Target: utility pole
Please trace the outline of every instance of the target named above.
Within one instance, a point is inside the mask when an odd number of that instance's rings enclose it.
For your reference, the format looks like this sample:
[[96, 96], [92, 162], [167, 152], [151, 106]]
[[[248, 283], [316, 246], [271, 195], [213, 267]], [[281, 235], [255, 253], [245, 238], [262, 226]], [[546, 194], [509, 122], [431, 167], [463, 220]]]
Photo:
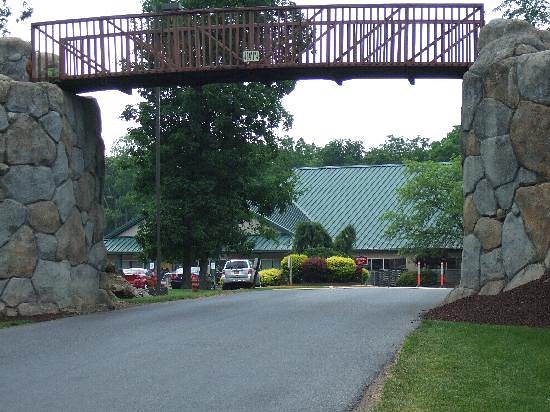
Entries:
[[[160, 217], [160, 200], [161, 196], [160, 179], [160, 114], [161, 92], [160, 87], [157, 86], [155, 90], [156, 94], [156, 108], [155, 141], [155, 190], [156, 224], [156, 255], [155, 260], [156, 286], [157, 294], [160, 294], [161, 286], [161, 240]], [[162, 23], [158, 25], [159, 33], [159, 48], [163, 46], [161, 44], [162, 40]], [[157, 1], [156, 7], [156, 11], [160, 12], [162, 5]]]
[[[156, 95], [156, 102], [155, 149], [155, 193], [156, 215], [156, 248], [155, 271], [157, 276], [156, 287], [157, 293], [160, 293], [161, 287], [161, 278], [160, 274], [161, 268], [161, 240], [160, 217], [160, 203], [161, 197], [160, 174], [160, 120], [161, 112], [160, 108], [161, 102], [161, 89], [158, 85], [155, 89]], [[182, 6], [178, 3], [166, 3], [161, 0], [156, 1], [156, 12], [158, 13], [168, 11], [180, 10]], [[160, 17], [158, 26], [159, 32], [159, 40], [158, 47], [162, 49], [162, 39], [163, 19]]]
[[160, 87], [156, 87], [156, 127], [155, 162], [155, 181], [156, 225], [156, 250], [155, 271], [157, 276], [156, 285], [157, 292], [160, 293], [161, 285], [161, 276], [160, 272], [161, 260], [161, 241], [160, 218], [160, 199], [161, 195], [160, 182], [160, 108], [161, 94]]

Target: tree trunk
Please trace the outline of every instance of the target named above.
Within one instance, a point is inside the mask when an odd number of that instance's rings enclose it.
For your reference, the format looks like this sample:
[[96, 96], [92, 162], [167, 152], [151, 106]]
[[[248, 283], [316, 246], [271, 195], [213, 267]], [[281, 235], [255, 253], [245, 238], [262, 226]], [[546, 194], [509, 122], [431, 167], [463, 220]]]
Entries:
[[189, 289], [191, 289], [191, 267], [193, 263], [192, 257], [187, 254], [183, 256], [183, 267], [182, 284], [182, 288]]

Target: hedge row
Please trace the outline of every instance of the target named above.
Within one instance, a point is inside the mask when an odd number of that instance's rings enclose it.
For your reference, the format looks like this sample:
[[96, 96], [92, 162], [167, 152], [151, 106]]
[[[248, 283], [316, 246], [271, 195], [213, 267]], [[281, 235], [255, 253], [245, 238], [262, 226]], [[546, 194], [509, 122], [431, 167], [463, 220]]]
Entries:
[[[417, 286], [417, 272], [408, 270], [402, 272], [399, 276], [397, 280], [397, 286]], [[434, 286], [438, 285], [439, 279], [438, 274], [434, 271], [427, 269], [421, 269], [421, 286]]]
[[262, 286], [276, 286], [284, 284], [284, 280], [282, 272], [280, 269], [273, 268], [271, 269], [266, 269], [259, 272]]
[[292, 277], [293, 283], [333, 283], [360, 282], [369, 274], [366, 271], [366, 275], [361, 268], [356, 267], [354, 260], [352, 258], [340, 256], [331, 256], [327, 258], [316, 256], [311, 257], [301, 254], [291, 254], [283, 258], [281, 262], [282, 275], [286, 283], [289, 282], [290, 272], [288, 265], [288, 258], [291, 257], [292, 263]]

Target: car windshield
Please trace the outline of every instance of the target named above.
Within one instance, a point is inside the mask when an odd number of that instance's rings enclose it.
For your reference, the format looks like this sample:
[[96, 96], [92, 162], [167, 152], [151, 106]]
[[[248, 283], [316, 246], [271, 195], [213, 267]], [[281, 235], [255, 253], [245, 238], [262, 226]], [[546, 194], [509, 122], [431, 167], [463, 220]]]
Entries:
[[248, 268], [248, 262], [246, 261], [231, 261], [226, 263], [225, 269], [239, 269]]

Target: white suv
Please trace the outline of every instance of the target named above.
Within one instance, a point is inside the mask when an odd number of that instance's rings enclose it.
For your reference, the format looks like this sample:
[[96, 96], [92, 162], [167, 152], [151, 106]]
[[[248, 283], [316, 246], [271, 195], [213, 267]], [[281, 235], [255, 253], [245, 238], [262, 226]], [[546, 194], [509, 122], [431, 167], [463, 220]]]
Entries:
[[222, 276], [223, 284], [223, 288], [226, 289], [233, 285], [244, 284], [249, 287], [260, 286], [260, 279], [253, 265], [253, 262], [245, 259], [233, 259], [226, 262], [224, 266]]

